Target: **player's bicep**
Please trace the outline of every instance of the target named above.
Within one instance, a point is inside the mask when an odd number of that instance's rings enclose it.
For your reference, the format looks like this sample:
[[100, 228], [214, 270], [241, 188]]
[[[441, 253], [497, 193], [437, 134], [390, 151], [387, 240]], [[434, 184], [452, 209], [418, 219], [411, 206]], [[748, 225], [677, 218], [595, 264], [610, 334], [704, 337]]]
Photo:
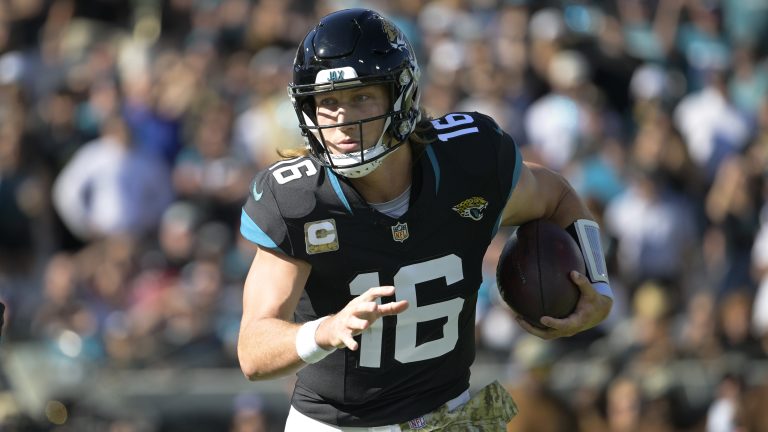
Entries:
[[544, 167], [533, 163], [525, 162], [520, 165], [519, 179], [504, 208], [502, 216], [502, 225], [513, 226], [518, 226], [530, 220], [546, 218], [553, 214], [563, 195], [567, 192], [565, 183], [560, 175]]
[[260, 247], [253, 261], [245, 282], [243, 298], [243, 327], [261, 318], [277, 318], [287, 321], [291, 320], [311, 270], [311, 266], [304, 261], [289, 257], [279, 252]]

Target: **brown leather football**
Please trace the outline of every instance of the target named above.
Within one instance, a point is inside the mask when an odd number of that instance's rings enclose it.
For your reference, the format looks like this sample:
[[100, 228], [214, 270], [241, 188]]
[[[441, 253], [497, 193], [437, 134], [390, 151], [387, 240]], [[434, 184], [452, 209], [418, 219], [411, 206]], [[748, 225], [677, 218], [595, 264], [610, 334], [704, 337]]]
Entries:
[[511, 308], [534, 326], [545, 328], [540, 322], [541, 316], [550, 316], [556, 318], [564, 318], [574, 311], [580, 295], [579, 289], [568, 275], [573, 269], [585, 275], [585, 263], [579, 246], [566, 230], [551, 222], [543, 220], [535, 220], [520, 226], [507, 241], [498, 261], [497, 270], [497, 285], [503, 299]]

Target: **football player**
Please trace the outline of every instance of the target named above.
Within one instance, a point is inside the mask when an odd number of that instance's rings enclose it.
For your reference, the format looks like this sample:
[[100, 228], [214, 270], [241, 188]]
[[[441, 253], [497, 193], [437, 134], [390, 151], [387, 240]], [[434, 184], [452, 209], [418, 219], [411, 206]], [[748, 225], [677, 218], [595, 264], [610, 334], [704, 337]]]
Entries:
[[286, 431], [435, 430], [502, 430], [517, 411], [511, 398], [496, 381], [471, 396], [469, 390], [470, 366], [475, 358], [474, 317], [483, 256], [499, 225], [518, 225], [539, 217], [571, 229], [583, 250], [594, 258], [587, 275], [571, 274], [582, 295], [574, 313], [564, 319], [542, 318], [543, 330], [517, 320], [526, 331], [546, 339], [572, 335], [595, 326], [607, 316], [613, 303], [595, 225], [582, 201], [560, 175], [536, 165], [524, 163], [514, 142], [490, 117], [474, 112], [457, 112], [430, 120], [419, 106], [419, 67], [410, 43], [393, 23], [372, 10], [348, 9], [324, 16], [299, 45], [289, 91], [307, 147], [304, 153], [276, 163], [256, 176], [241, 217], [241, 234], [259, 246], [245, 283], [238, 355], [242, 371], [252, 381], [298, 372]]

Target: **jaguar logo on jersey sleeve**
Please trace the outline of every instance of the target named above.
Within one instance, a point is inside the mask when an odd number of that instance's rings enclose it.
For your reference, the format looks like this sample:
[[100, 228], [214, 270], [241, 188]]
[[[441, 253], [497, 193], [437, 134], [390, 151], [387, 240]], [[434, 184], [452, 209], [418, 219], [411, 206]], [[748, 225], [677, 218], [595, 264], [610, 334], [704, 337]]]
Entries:
[[307, 254], [315, 254], [336, 251], [339, 249], [339, 244], [335, 221], [333, 218], [324, 220], [306, 223], [304, 227], [306, 250]]
[[452, 208], [455, 211], [461, 216], [467, 218], [477, 221], [481, 220], [484, 215], [484, 210], [488, 207], [488, 203], [483, 197], [472, 197], [463, 201]]

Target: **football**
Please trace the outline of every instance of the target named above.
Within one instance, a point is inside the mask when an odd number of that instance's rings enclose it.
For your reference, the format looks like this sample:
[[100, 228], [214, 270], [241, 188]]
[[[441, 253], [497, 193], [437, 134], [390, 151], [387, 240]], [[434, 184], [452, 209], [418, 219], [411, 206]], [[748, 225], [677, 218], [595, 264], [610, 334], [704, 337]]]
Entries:
[[553, 223], [543, 220], [535, 220], [520, 226], [507, 241], [501, 253], [497, 266], [497, 284], [502, 298], [513, 310], [534, 326], [541, 328], [547, 328], [540, 323], [541, 316], [550, 316], [556, 318], [564, 318], [574, 311], [580, 295], [579, 289], [568, 275], [574, 270], [586, 275], [584, 259], [578, 245], [566, 230]]

